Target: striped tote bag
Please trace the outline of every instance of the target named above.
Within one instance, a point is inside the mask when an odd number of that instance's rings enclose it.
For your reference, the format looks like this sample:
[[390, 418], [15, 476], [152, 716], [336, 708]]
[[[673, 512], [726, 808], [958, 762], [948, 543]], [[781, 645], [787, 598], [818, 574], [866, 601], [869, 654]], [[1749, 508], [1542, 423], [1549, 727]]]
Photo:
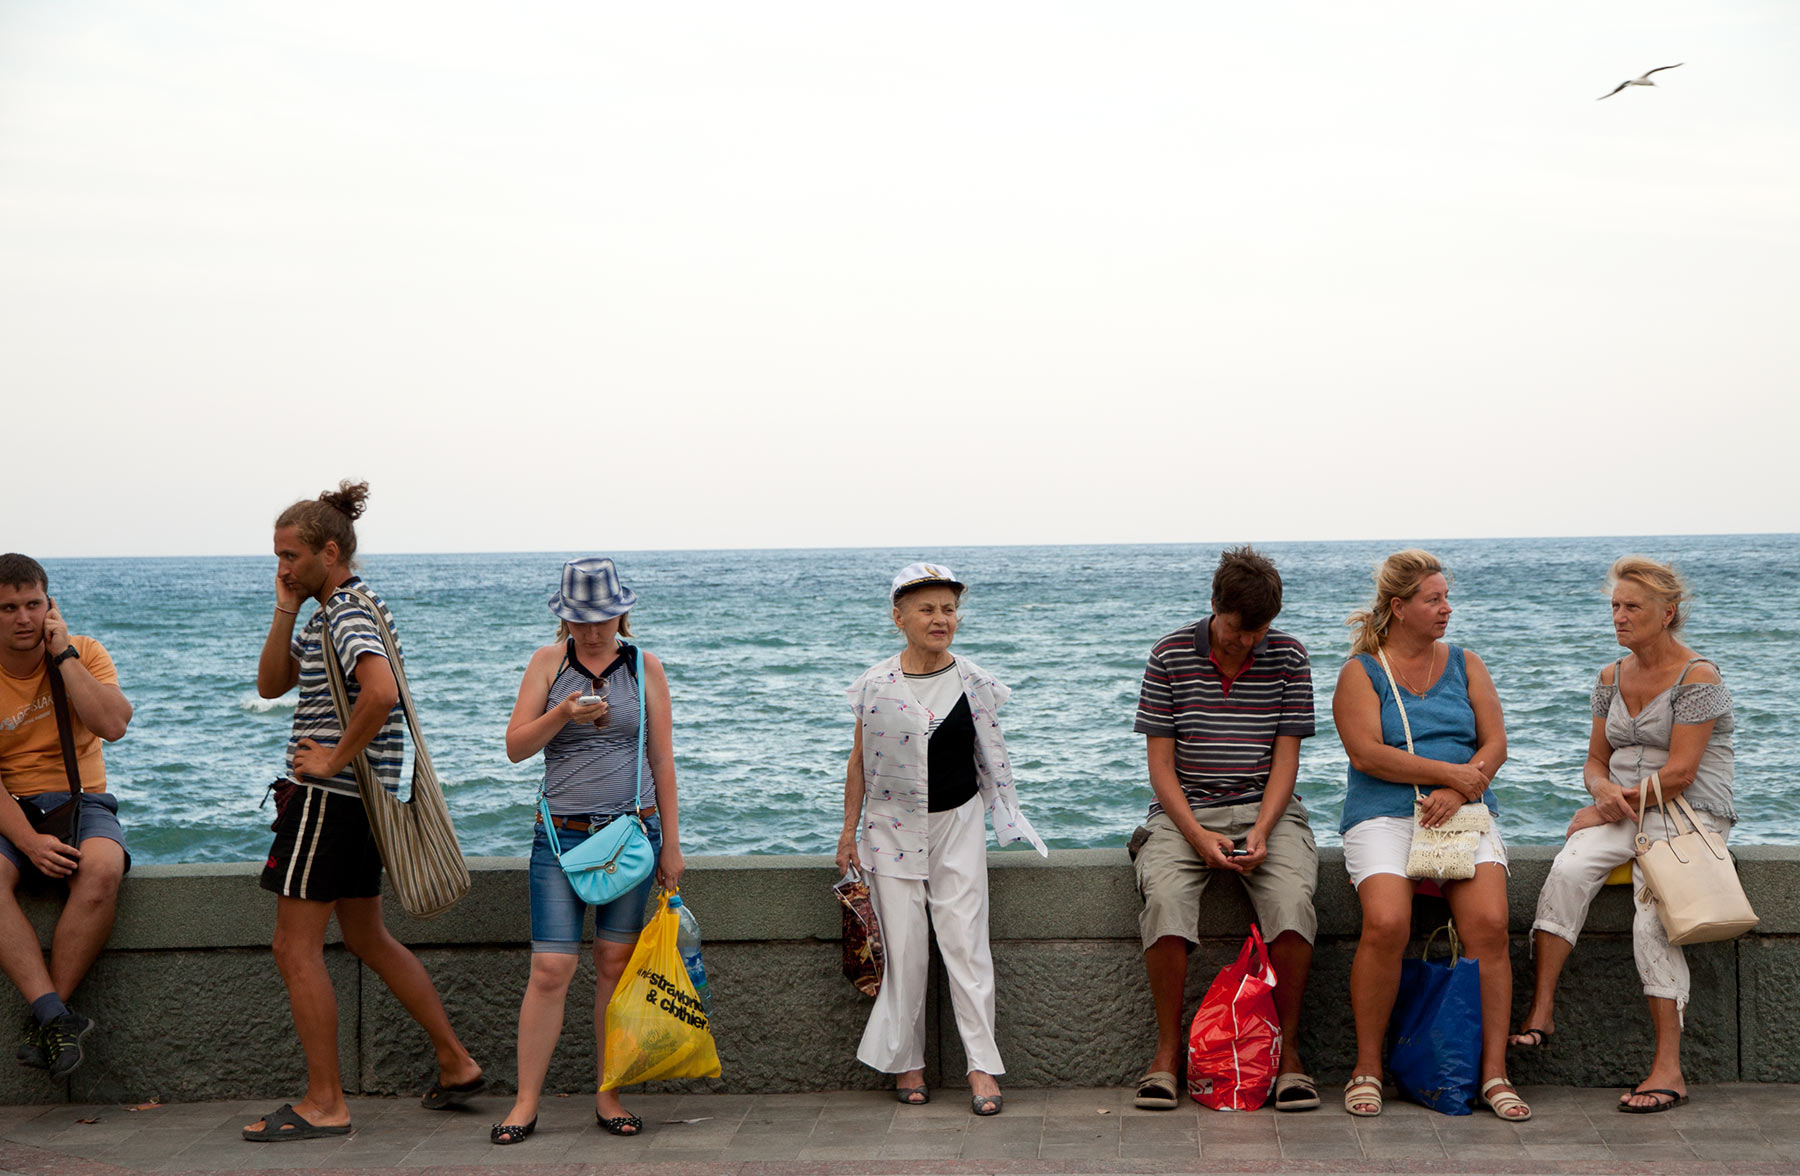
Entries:
[[[359, 752], [352, 763], [366, 813], [388, 876], [403, 907], [416, 918], [432, 918], [449, 909], [471, 889], [471, 880], [438, 779], [428, 753], [393, 632], [378, 604], [360, 589], [342, 589], [359, 601], [375, 622], [394, 673], [414, 752], [412, 787], [405, 802], [387, 790], [376, 777], [366, 755]], [[344, 672], [332, 643], [328, 613], [324, 633], [324, 660], [341, 731], [347, 727], [351, 710]]]

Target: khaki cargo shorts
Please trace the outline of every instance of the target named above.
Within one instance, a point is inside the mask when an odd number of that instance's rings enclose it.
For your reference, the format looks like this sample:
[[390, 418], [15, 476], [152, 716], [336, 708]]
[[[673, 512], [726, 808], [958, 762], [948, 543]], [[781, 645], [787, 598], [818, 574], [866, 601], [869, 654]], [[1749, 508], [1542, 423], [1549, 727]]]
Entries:
[[[1164, 936], [1177, 936], [1197, 944], [1200, 900], [1214, 873], [1166, 814], [1158, 813], [1145, 824], [1150, 832], [1135, 861], [1137, 890], [1142, 901], [1139, 917], [1141, 941], [1146, 950]], [[1241, 877], [1266, 941], [1292, 930], [1311, 944], [1318, 928], [1314, 900], [1317, 877], [1317, 852], [1306, 809], [1298, 799], [1293, 799], [1269, 835], [1264, 863]], [[1239, 841], [1254, 827], [1261, 804], [1248, 803], [1195, 810], [1203, 827]]]

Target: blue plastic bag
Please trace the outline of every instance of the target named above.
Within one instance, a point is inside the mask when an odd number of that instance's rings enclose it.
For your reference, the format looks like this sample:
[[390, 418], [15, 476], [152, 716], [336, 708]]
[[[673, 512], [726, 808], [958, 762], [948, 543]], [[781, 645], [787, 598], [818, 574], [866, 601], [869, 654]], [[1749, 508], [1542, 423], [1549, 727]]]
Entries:
[[[1470, 1115], [1478, 1101], [1482, 1022], [1479, 961], [1462, 958], [1454, 927], [1446, 924], [1451, 950], [1449, 962], [1404, 959], [1390, 1027], [1392, 1038], [1387, 1070], [1403, 1094], [1431, 1109], [1450, 1115]], [[1437, 931], [1426, 942], [1424, 955], [1428, 956]]]

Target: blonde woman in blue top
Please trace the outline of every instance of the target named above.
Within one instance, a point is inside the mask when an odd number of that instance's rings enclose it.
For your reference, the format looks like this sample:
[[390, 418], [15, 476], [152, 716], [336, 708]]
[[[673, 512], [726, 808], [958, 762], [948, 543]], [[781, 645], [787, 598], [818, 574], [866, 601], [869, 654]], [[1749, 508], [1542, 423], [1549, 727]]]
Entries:
[[[1422, 819], [1427, 826], [1440, 825], [1466, 804], [1481, 802], [1497, 813], [1489, 783], [1507, 757], [1504, 721], [1496, 688], [1479, 656], [1443, 641], [1452, 611], [1446, 569], [1431, 553], [1414, 549], [1391, 554], [1376, 571], [1376, 601], [1348, 620], [1357, 629], [1351, 656], [1340, 673], [1332, 706], [1335, 723], [1351, 763], [1341, 826], [1345, 860], [1362, 908], [1363, 926], [1352, 969], [1351, 992], [1359, 1058], [1345, 1095], [1345, 1109], [1355, 1116], [1376, 1116], [1382, 1109], [1382, 1048], [1397, 991], [1402, 957], [1409, 939], [1415, 880], [1407, 875], [1416, 787], [1424, 796]], [[1480, 962], [1482, 1013], [1481, 1099], [1502, 1119], [1524, 1121], [1532, 1112], [1504, 1076], [1505, 1052], [1512, 988], [1507, 932], [1506, 853], [1496, 823], [1491, 820], [1476, 849], [1474, 878], [1440, 883], [1468, 957]], [[1411, 751], [1399, 708], [1403, 703], [1411, 731]]]

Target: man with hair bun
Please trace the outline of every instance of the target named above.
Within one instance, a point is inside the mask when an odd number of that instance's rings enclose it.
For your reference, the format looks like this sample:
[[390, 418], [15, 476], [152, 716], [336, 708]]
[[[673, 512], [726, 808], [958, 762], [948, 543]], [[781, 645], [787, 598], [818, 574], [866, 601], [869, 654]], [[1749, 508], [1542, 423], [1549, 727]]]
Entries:
[[[113, 662], [98, 640], [72, 635], [48, 589], [48, 575], [37, 561], [17, 553], [0, 554], [0, 783], [0, 967], [31, 1006], [17, 1060], [58, 1080], [68, 1077], [84, 1060], [83, 1041], [97, 1024], [65, 1004], [105, 945], [113, 926], [118, 888], [130, 862], [114, 798], [108, 791], [102, 744], [123, 738], [134, 709], [120, 690]], [[18, 888], [49, 879], [67, 884], [67, 901], [56, 926], [48, 964], [17, 898]], [[58, 674], [64, 698], [60, 706], [49, 675]], [[57, 711], [67, 707], [67, 742]]]
[[1316, 849], [1306, 810], [1295, 792], [1300, 740], [1315, 733], [1310, 661], [1301, 641], [1270, 627], [1282, 606], [1282, 582], [1272, 562], [1247, 545], [1223, 551], [1212, 581], [1212, 615], [1177, 629], [1153, 646], [1143, 679], [1134, 730], [1146, 736], [1152, 800], [1147, 820], [1130, 842], [1141, 903], [1140, 933], [1158, 1026], [1157, 1050], [1136, 1091], [1136, 1107], [1173, 1110], [1183, 1048], [1183, 1008], [1188, 952], [1197, 941], [1201, 896], [1214, 876], [1237, 877], [1249, 893], [1278, 981], [1273, 995], [1282, 1031], [1282, 1058], [1273, 1096], [1278, 1111], [1307, 1110], [1320, 1105], [1316, 1085], [1304, 1072], [1296, 1047], [1299, 1016], [1317, 924], [1313, 901], [1317, 872]]
[[[429, 1036], [438, 1057], [439, 1078], [422, 1102], [430, 1110], [450, 1107], [485, 1087], [484, 1073], [455, 1035], [433, 982], [416, 956], [389, 933], [381, 910], [381, 863], [351, 762], [365, 752], [376, 777], [391, 792], [398, 792], [403, 750], [398, 684], [374, 617], [349, 588], [368, 594], [392, 629], [393, 619], [384, 602], [355, 573], [355, 520], [364, 513], [368, 484], [343, 481], [338, 489], [290, 506], [275, 521], [274, 550], [278, 562], [273, 616], [258, 665], [259, 696], [274, 699], [299, 686], [285, 778], [275, 782], [278, 798], [275, 838], [259, 884], [278, 895], [273, 951], [285, 985], [309, 1073], [306, 1095], [242, 1130], [245, 1140], [265, 1142], [345, 1135], [351, 1127], [337, 1055], [338, 1013], [324, 954], [325, 934], [335, 914], [345, 945], [384, 982]], [[336, 656], [343, 668], [352, 712], [341, 726], [329, 689], [325, 656]], [[298, 635], [294, 632], [299, 609], [309, 597], [319, 605]]]

